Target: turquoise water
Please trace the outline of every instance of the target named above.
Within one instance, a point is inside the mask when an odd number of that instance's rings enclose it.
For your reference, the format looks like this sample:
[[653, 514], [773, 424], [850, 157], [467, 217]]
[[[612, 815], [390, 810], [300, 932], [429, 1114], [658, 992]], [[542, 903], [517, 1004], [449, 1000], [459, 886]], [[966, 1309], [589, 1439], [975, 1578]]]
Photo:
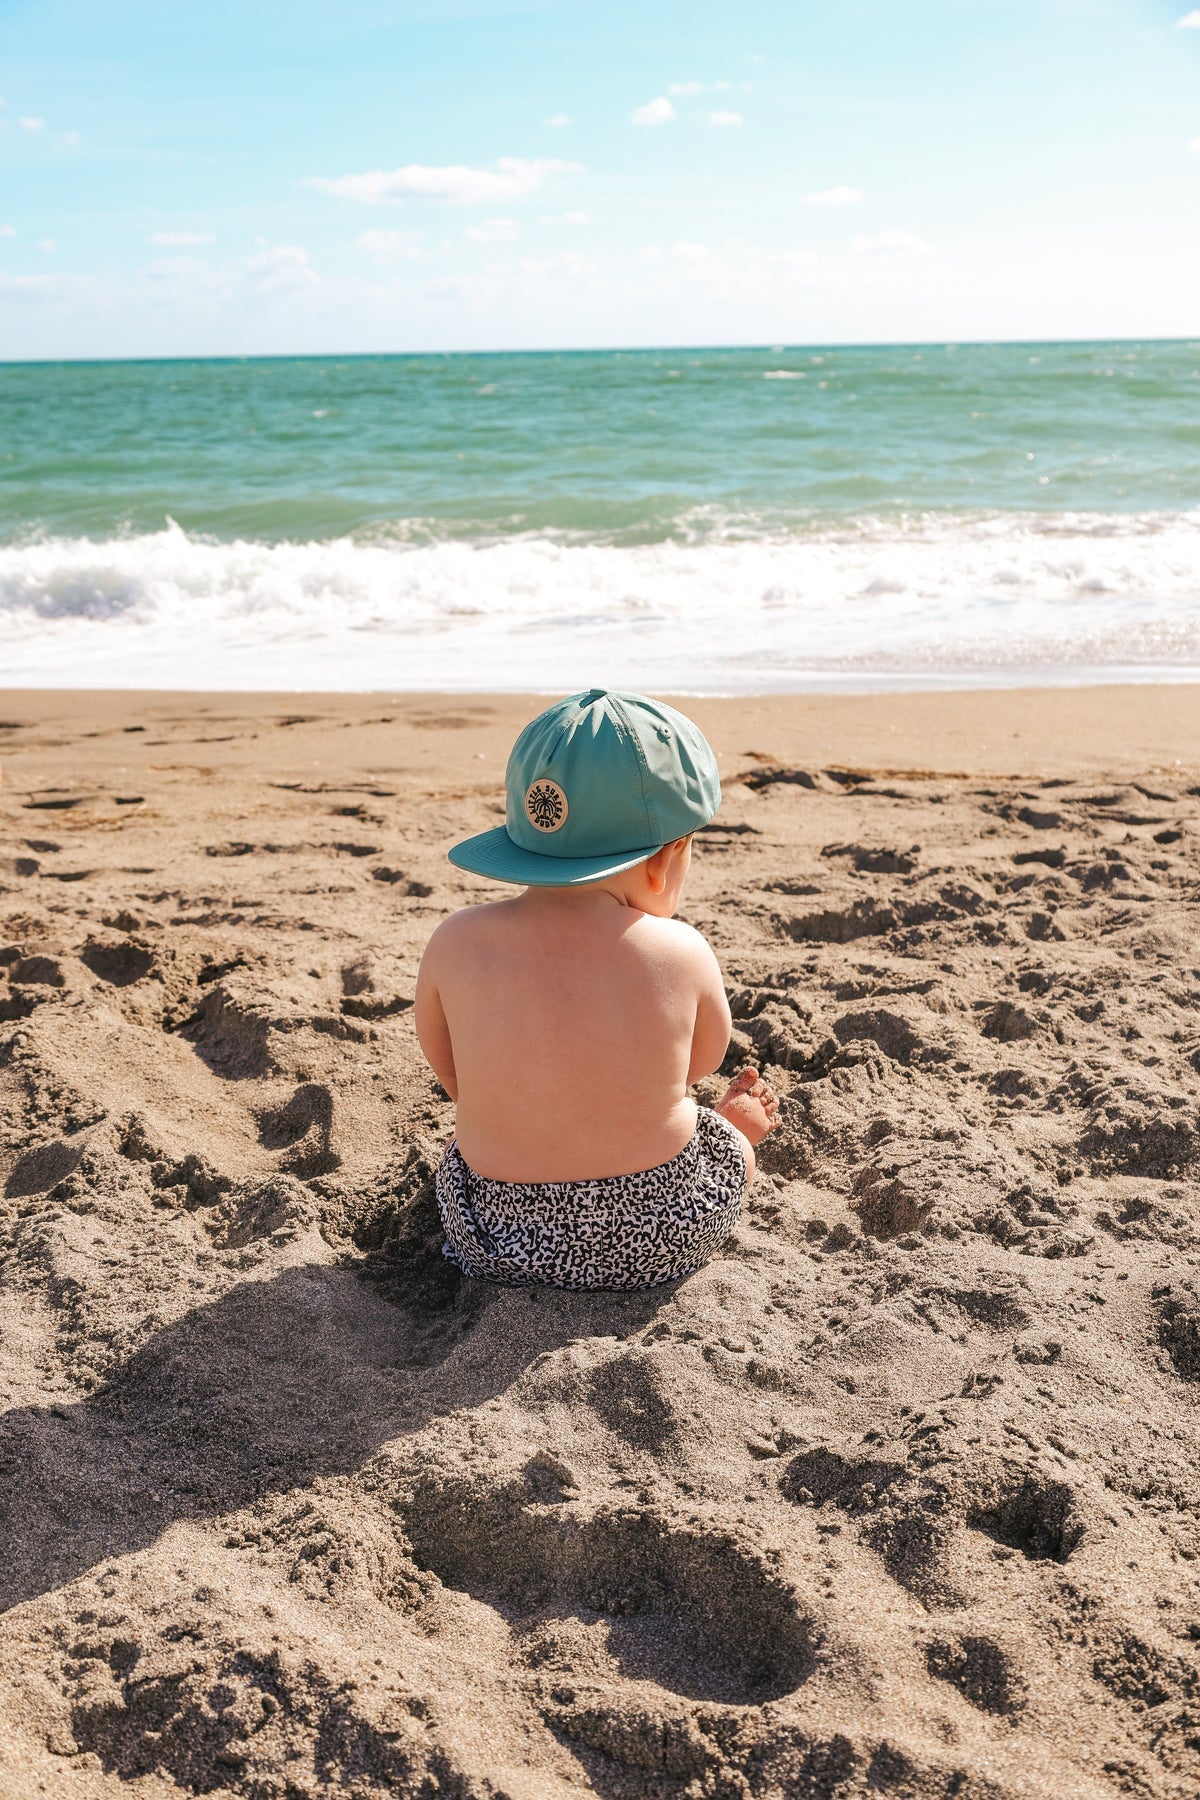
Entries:
[[[0, 680], [112, 680], [123, 666], [149, 682], [261, 685], [266, 657], [282, 682], [303, 686], [530, 685], [530, 654], [548, 686], [600, 677], [706, 687], [1001, 678], [1089, 678], [1112, 671], [1172, 676], [1200, 659], [1200, 341], [0, 365]], [[754, 611], [772, 646], [747, 645], [728, 624], [730, 608]]]
[[738, 523], [747, 531], [857, 513], [966, 508], [1113, 511], [1186, 507], [1200, 503], [1200, 343], [1113, 344], [605, 353], [0, 366], [0, 417], [6, 442], [0, 469], [0, 533], [8, 540], [31, 529], [98, 537], [123, 529], [157, 531], [168, 515], [190, 531], [269, 541], [424, 531], [430, 535], [562, 530], [617, 542], [652, 542]]

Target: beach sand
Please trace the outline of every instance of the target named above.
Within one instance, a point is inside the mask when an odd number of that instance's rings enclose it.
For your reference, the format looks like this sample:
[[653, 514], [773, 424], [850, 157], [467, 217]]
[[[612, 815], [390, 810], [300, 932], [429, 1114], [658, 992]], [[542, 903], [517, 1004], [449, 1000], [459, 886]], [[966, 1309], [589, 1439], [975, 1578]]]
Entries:
[[453, 1114], [417, 1054], [410, 1003], [422, 943], [445, 911], [496, 892], [445, 862], [448, 842], [499, 820], [506, 749], [540, 702], [499, 697], [8, 694], [0, 697], [0, 1192], [0, 1505], [0, 1793], [6, 1796], [439, 1796], [454, 1800], [784, 1800], [883, 1794], [985, 1800], [1197, 1795], [1200, 1785], [1200, 689], [1175, 688], [683, 702], [718, 747], [727, 800], [698, 845], [684, 911], [722, 958], [736, 1022], [728, 1070], [754, 1059], [782, 1092], [784, 1122], [725, 1253], [685, 1282], [624, 1297], [496, 1290], [461, 1279], [442, 1258], [429, 1177]]

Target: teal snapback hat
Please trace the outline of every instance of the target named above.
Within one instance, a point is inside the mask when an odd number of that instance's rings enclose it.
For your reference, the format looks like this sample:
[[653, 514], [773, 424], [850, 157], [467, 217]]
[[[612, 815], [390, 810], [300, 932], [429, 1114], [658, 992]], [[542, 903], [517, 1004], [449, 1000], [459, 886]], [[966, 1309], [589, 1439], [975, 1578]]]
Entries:
[[462, 841], [447, 853], [452, 864], [487, 877], [524, 886], [568, 886], [599, 880], [634, 866], [666, 844], [691, 833], [714, 817], [722, 799], [715, 756], [700, 730], [677, 710], [637, 694], [594, 688], [555, 703], [528, 724], [517, 739], [506, 766], [506, 824]]

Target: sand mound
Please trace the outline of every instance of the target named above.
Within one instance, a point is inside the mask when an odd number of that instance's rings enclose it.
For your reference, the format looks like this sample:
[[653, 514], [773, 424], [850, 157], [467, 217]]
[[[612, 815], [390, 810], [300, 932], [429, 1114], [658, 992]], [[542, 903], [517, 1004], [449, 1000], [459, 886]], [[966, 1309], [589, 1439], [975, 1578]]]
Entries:
[[[758, 1060], [786, 1098], [740, 1230], [719, 1259], [685, 1282], [630, 1296], [494, 1290], [462, 1279], [442, 1256], [431, 1177], [451, 1113], [415, 1050], [410, 1000], [420, 945], [442, 912], [482, 889], [441, 860], [446, 832], [492, 822], [494, 799], [462, 747], [422, 724], [438, 775], [387, 775], [342, 733], [315, 778], [259, 744], [220, 794], [203, 773], [136, 771], [146, 810], [109, 826], [101, 794], [54, 818], [86, 880], [62, 887], [44, 871], [67, 852], [28, 846], [21, 790], [7, 791], [13, 851], [0, 874], [0, 1319], [5, 1409], [0, 1422], [0, 1789], [18, 1795], [451, 1796], [461, 1800], [809, 1800], [1146, 1796], [1191, 1800], [1200, 1789], [1200, 967], [1200, 783], [1159, 773], [1116, 781], [888, 776], [749, 758], [715, 830], [701, 834], [687, 910], [722, 955], [736, 1024], [728, 1068]], [[40, 750], [36, 788], [78, 788], [70, 746]], [[371, 786], [370, 845], [346, 842], [357, 783]]]

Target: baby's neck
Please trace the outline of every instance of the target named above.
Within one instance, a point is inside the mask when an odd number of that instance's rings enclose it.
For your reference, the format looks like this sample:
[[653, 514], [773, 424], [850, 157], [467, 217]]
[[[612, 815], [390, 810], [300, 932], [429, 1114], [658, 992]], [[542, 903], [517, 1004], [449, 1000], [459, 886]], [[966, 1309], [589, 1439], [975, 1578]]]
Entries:
[[519, 902], [530, 910], [551, 909], [556, 911], [566, 908], [581, 910], [614, 904], [628, 906], [636, 903], [607, 883], [574, 887], [529, 887], [519, 897]]

